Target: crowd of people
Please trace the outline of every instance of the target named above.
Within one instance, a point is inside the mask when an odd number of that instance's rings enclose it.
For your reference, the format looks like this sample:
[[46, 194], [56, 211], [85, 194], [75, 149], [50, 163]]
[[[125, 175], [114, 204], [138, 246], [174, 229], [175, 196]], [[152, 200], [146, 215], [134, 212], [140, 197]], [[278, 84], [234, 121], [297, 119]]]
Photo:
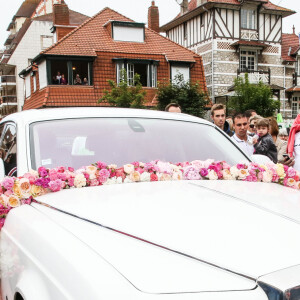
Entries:
[[[59, 85], [67, 85], [68, 83], [66, 78], [64, 74], [59, 71], [58, 71], [56, 76], [53, 76], [52, 83], [52, 84]], [[89, 85], [88, 80], [85, 76], [83, 79], [81, 79], [80, 74], [76, 74], [75, 78], [73, 82], [74, 85]]]
[[[275, 163], [280, 163], [293, 167], [300, 172], [300, 113], [296, 118], [290, 130], [286, 128], [280, 128], [275, 118], [273, 117], [265, 118], [259, 115], [253, 110], [248, 110], [243, 113], [236, 113], [235, 115], [226, 117], [226, 106], [222, 104], [214, 104], [211, 109], [210, 113], [213, 123], [223, 131], [250, 157], [254, 154], [258, 154], [266, 156]], [[176, 103], [171, 103], [164, 109], [169, 112], [181, 113], [181, 107]]]

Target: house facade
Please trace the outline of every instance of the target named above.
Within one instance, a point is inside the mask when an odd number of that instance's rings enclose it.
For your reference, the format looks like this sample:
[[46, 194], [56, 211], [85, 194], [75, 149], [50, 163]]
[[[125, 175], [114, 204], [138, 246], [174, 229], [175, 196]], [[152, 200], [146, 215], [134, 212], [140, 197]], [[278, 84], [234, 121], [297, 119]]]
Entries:
[[[0, 65], [0, 114], [2, 117], [13, 112], [22, 110], [24, 103], [24, 79], [17, 75], [31, 63], [32, 59], [38, 55], [42, 50], [46, 49], [63, 36], [71, 31], [89, 17], [68, 9], [68, 7], [62, 0], [49, 0], [43, 1], [25, 0], [14, 17], [9, 25], [8, 30], [10, 33], [5, 43], [5, 50]], [[62, 18], [65, 22], [60, 22]]]
[[[158, 82], [168, 81], [180, 73], [184, 75], [184, 79], [199, 83], [203, 91], [207, 93], [202, 59], [199, 55], [177, 44], [162, 36], [157, 32], [159, 28], [158, 9], [153, 0], [152, 5], [149, 9], [149, 23], [152, 29], [148, 28], [142, 23], [137, 23], [107, 7], [81, 25], [54, 45], [43, 51], [33, 60], [32, 64], [20, 73], [25, 79], [26, 95], [24, 109], [50, 107], [79, 106], [99, 106], [108, 104], [98, 102], [106, 90], [110, 89], [108, 82], [109, 78], [119, 83], [122, 77], [122, 70], [127, 71], [128, 84], [133, 84], [134, 73], [139, 73], [143, 88], [146, 92], [146, 105], [150, 106], [155, 103]], [[64, 81], [60, 80], [63, 75]]]
[[232, 93], [235, 77], [244, 76], [247, 72], [251, 83], [257, 83], [261, 81], [269, 85], [273, 91], [274, 96], [281, 100], [282, 111], [288, 118], [292, 115], [291, 104], [284, 90], [293, 86], [293, 78], [295, 71], [295, 62], [287, 60], [282, 56], [282, 44], [283, 40], [282, 25], [284, 18], [296, 12], [276, 5], [267, 0], [190, 0], [183, 0], [181, 6], [181, 13], [173, 20], [160, 28], [171, 40], [192, 50], [203, 57], [204, 67], [208, 90], [213, 102], [225, 102]]

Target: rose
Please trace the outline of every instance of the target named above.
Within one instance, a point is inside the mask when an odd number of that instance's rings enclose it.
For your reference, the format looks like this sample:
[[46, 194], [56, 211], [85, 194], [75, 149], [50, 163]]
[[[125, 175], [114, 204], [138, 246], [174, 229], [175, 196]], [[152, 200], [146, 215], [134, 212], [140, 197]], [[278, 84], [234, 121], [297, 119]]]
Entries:
[[231, 174], [229, 169], [225, 169], [221, 171], [223, 176], [224, 180], [232, 180], [233, 178]]
[[127, 177], [126, 177], [123, 182], [126, 183], [132, 183], [132, 181]]
[[213, 159], [208, 159], [203, 162], [203, 167], [207, 169], [214, 161]]
[[77, 174], [74, 179], [74, 185], [76, 188], [80, 188], [86, 186], [86, 179], [84, 175], [82, 174]]
[[206, 177], [208, 174], [208, 169], [207, 168], [203, 168], [200, 170], [200, 174], [202, 177]]
[[198, 169], [204, 168], [204, 162], [199, 160], [195, 160], [191, 162], [191, 165]]
[[129, 176], [129, 178], [132, 182], [136, 182], [140, 181], [140, 173], [137, 171], [132, 172]]
[[59, 179], [54, 180], [49, 182], [49, 187], [52, 192], [57, 192], [61, 190], [62, 186], [62, 181]]
[[171, 174], [172, 172], [172, 168], [170, 164], [171, 163], [161, 162], [163, 161], [158, 161], [157, 163], [158, 171], [161, 173]]
[[238, 172], [238, 178], [242, 180], [246, 178], [249, 174], [248, 170], [246, 169], [239, 169]]
[[44, 189], [40, 186], [32, 185], [31, 186], [30, 194], [34, 197], [40, 196], [44, 194], [45, 193]]
[[19, 189], [21, 193], [21, 196], [25, 198], [28, 198], [32, 195], [30, 194], [31, 186], [29, 180], [30, 179], [25, 178], [21, 178], [19, 182]]
[[33, 184], [37, 178], [38, 177], [31, 173], [25, 173], [23, 177], [28, 179], [31, 185], [32, 184]]
[[112, 164], [108, 165], [109, 170], [110, 169], [114, 169], [113, 170], [117, 169], [117, 165], [115, 164]]
[[42, 177], [46, 177], [48, 174], [48, 173], [45, 167], [39, 167], [38, 170], [39, 175]]
[[14, 185], [14, 179], [10, 177], [5, 177], [2, 182], [2, 186], [7, 190], [12, 189], [12, 188]]
[[218, 174], [213, 170], [211, 170], [208, 172], [208, 176], [209, 180], [217, 180], [218, 178]]
[[54, 180], [58, 179], [58, 172], [54, 169], [50, 169], [49, 171], [49, 175], [50, 181], [56, 181]]
[[162, 173], [159, 178], [160, 181], [170, 181], [171, 179], [171, 175], [166, 173]]
[[239, 175], [239, 171], [236, 166], [232, 166], [230, 169], [230, 172], [233, 178], [236, 179]]
[[151, 173], [150, 177], [150, 181], [158, 181], [158, 176], [156, 174], [152, 173]]
[[117, 182], [117, 177], [114, 176], [114, 177], [107, 179], [107, 181], [103, 184], [105, 185], [109, 185], [118, 183]]
[[296, 181], [292, 178], [288, 178], [286, 182], [286, 185], [290, 187], [296, 187]]
[[201, 177], [199, 173], [199, 169], [194, 168], [196, 167], [190, 166], [188, 166], [183, 168], [183, 175], [184, 179], [191, 180], [197, 180], [201, 179]]
[[10, 195], [8, 198], [8, 205], [13, 208], [17, 207], [21, 205], [20, 201], [18, 197], [14, 195]]
[[124, 166], [124, 172], [128, 174], [132, 174], [130, 173], [134, 172], [134, 165], [132, 164], [127, 164], [125, 165]]
[[105, 163], [98, 161], [97, 164], [98, 169], [103, 169], [107, 167], [107, 165]]
[[175, 180], [182, 180], [183, 176], [181, 172], [179, 171], [175, 171], [174, 173], [173, 171], [172, 179]]
[[295, 169], [291, 167], [289, 167], [287, 171], [288, 178], [289, 177], [295, 177], [296, 175], [297, 174]]
[[110, 173], [107, 169], [103, 169], [99, 171], [98, 178], [99, 182], [103, 184], [105, 182], [106, 182], [110, 175]]
[[280, 178], [284, 178], [285, 177], [285, 173], [284, 168], [282, 164], [277, 164], [277, 168], [276, 171], [278, 175]]
[[93, 186], [98, 186], [99, 185], [99, 181], [95, 178], [90, 180], [90, 184], [88, 185]]
[[94, 166], [91, 165], [86, 167], [86, 172], [89, 176], [89, 179], [94, 179], [96, 178], [96, 174], [97, 168]]
[[262, 181], [265, 182], [269, 183], [272, 182], [273, 178], [273, 172], [269, 170], [268, 170], [264, 172], [263, 171]]
[[150, 180], [150, 173], [148, 172], [143, 172], [140, 177], [140, 181], [143, 182], [149, 182]]
[[1, 196], [0, 194], [0, 204], [4, 207], [6, 208], [8, 204], [8, 197], [6, 195], [2, 194]]

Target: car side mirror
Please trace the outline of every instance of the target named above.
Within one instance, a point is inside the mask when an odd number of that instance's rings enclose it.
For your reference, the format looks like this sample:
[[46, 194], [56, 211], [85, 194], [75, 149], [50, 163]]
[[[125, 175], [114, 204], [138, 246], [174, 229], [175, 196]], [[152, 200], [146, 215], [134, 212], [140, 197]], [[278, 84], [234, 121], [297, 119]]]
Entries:
[[269, 157], [268, 157], [264, 155], [257, 154], [253, 154], [252, 156], [251, 154], [251, 160], [254, 162], [259, 164], [263, 164], [272, 163], [272, 162]]
[[0, 181], [2, 181], [4, 179], [5, 175], [5, 173], [4, 162], [2, 158], [0, 158]]

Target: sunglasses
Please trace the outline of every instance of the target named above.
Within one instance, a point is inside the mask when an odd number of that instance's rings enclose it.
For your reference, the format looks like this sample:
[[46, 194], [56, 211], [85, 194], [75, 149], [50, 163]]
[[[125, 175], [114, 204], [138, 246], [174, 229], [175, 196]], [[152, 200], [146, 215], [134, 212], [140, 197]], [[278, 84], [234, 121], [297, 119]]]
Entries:
[[256, 126], [254, 124], [250, 124], [249, 126], [250, 128], [254, 128]]
[[238, 127], [245, 126], [243, 127], [247, 126], [248, 123], [241, 123], [234, 125]]

